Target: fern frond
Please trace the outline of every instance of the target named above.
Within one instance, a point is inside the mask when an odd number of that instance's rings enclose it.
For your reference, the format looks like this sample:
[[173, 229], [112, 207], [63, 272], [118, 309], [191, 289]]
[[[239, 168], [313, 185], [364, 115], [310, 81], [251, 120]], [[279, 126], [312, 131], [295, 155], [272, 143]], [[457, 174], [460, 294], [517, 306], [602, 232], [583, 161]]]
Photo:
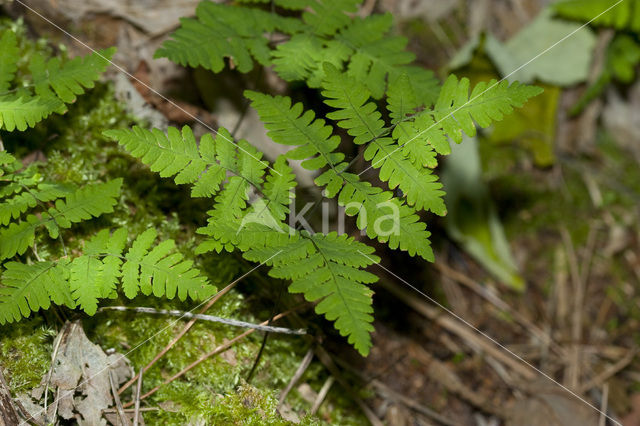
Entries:
[[16, 254], [22, 254], [34, 243], [36, 229], [41, 226], [45, 226], [49, 232], [50, 238], [58, 238], [60, 228], [70, 228], [72, 224], [108, 213], [112, 212], [119, 196], [123, 179], [119, 178], [106, 183], [87, 185], [66, 196], [65, 200], [58, 199], [53, 207], [44, 212], [41, 212], [40, 217], [30, 214], [22, 221], [11, 223], [7, 228], [0, 228], [0, 260], [12, 257]]
[[86, 89], [93, 88], [95, 83], [106, 69], [116, 49], [112, 47], [83, 57], [78, 57], [63, 63], [59, 57], [52, 58], [45, 62], [45, 58], [41, 55], [33, 55], [29, 64], [29, 69], [31, 73], [36, 94], [45, 99], [57, 97], [65, 103], [70, 103], [75, 101], [77, 95], [83, 94]]
[[325, 103], [336, 110], [326, 115], [333, 119], [353, 137], [356, 144], [369, 144], [364, 153], [364, 158], [372, 163], [373, 167], [380, 169], [379, 178], [388, 184], [391, 189], [399, 187], [407, 198], [407, 203], [419, 210], [424, 208], [441, 215], [446, 211], [442, 198], [444, 194], [442, 187], [431, 169], [423, 167], [422, 163], [412, 163], [396, 143], [389, 137], [379, 137], [385, 132], [384, 123], [375, 104], [369, 101], [370, 93], [365, 86], [329, 64], [325, 64], [325, 77], [322, 94], [326, 98]]
[[247, 142], [243, 140], [236, 144], [232, 141], [229, 131], [220, 127], [215, 141], [210, 134], [204, 134], [198, 145], [189, 126], [184, 126], [181, 132], [177, 128], [169, 127], [167, 135], [158, 129], [148, 130], [135, 126], [130, 130], [106, 130], [103, 135], [115, 140], [135, 157], [140, 158], [142, 162], [150, 166], [151, 170], [157, 172], [163, 177], [175, 176], [174, 181], [178, 184], [193, 184], [192, 197], [212, 197], [219, 193], [220, 189], [227, 178], [227, 173], [240, 177], [246, 190], [249, 184], [258, 186], [261, 182], [264, 169], [269, 166], [261, 158], [262, 154]]
[[126, 256], [122, 256], [127, 241], [127, 229], [120, 228], [112, 233], [107, 229], [100, 231], [87, 242], [82, 254], [72, 259], [64, 258], [55, 262], [47, 261], [30, 264], [9, 262], [4, 265], [6, 269], [1, 278], [0, 295], [0, 324], [17, 321], [40, 309], [48, 309], [51, 302], [73, 308], [79, 307], [91, 316], [96, 313], [99, 299], [114, 297], [120, 280], [127, 297], [134, 298], [139, 292], [172, 298], [177, 294], [182, 301], [189, 297], [195, 300], [200, 300], [213, 294], [216, 290], [198, 270], [193, 267], [193, 263], [174, 251], [175, 243], [171, 239], [153, 246], [157, 231], [151, 229], [140, 235], [134, 242]]
[[181, 65], [195, 67], [200, 66], [218, 73], [224, 68], [224, 58], [230, 58], [240, 72], [249, 72], [253, 67], [253, 56], [261, 65], [268, 65], [270, 61], [269, 41], [265, 34], [278, 30], [287, 33], [296, 32], [302, 24], [296, 19], [282, 17], [258, 9], [230, 6], [202, 0], [197, 6], [195, 19], [189, 18], [181, 18], [181, 25], [155, 53], [155, 57], [166, 57]]
[[125, 261], [122, 267], [124, 293], [129, 298], [133, 298], [140, 292], [146, 295], [153, 293], [157, 298], [163, 296], [172, 299], [177, 295], [180, 300], [184, 300], [189, 297], [195, 300], [202, 300], [212, 295], [216, 290], [200, 272], [194, 268], [192, 260], [185, 260], [182, 254], [175, 252], [175, 242], [171, 240], [166, 240], [152, 248], [158, 233], [153, 229], [149, 229], [137, 237], [125, 257]]
[[4, 265], [5, 270], [2, 276], [0, 291], [0, 324], [17, 321], [41, 309], [48, 309], [52, 301], [59, 305], [63, 304], [71, 308], [75, 307], [75, 303], [72, 297], [67, 283], [69, 271], [66, 267], [68, 261], [64, 260], [57, 263], [53, 262], [41, 262], [34, 264], [25, 264], [17, 262], [9, 262]]
[[286, 154], [289, 159], [304, 160], [300, 165], [309, 170], [316, 170], [327, 165], [334, 167], [344, 159], [344, 154], [335, 151], [340, 142], [340, 138], [332, 133], [333, 129], [322, 119], [316, 119], [314, 112], [310, 110], [304, 111], [302, 103], [297, 103], [292, 106], [291, 98], [279, 96], [271, 96], [251, 91], [245, 91], [245, 96], [252, 101], [252, 107], [257, 110], [268, 131], [268, 135], [276, 142], [285, 145], [298, 146]]
[[592, 21], [592, 24], [612, 27], [621, 30], [640, 31], [640, 0], [627, 0], [617, 3], [610, 0], [562, 0], [551, 5], [558, 15], [566, 18], [578, 20], [585, 22]]
[[2, 94], [9, 90], [11, 81], [14, 79], [17, 68], [17, 63], [20, 58], [20, 53], [18, 48], [16, 34], [10, 30], [5, 30], [0, 39], [0, 94]]
[[445, 82], [441, 90], [438, 100], [434, 106], [433, 115], [438, 124], [449, 137], [459, 144], [462, 140], [462, 131], [470, 137], [476, 136], [476, 128], [474, 121], [482, 128], [488, 127], [492, 122], [501, 120], [513, 111], [513, 107], [521, 107], [530, 98], [542, 93], [543, 89], [539, 87], [523, 85], [517, 82], [511, 84], [506, 80], [499, 82], [495, 80], [477, 83], [469, 95], [469, 81], [466, 77], [459, 80], [455, 75], [450, 75]]
[[295, 293], [302, 293], [307, 301], [318, 302], [315, 308], [316, 312], [335, 322], [335, 327], [363, 356], [367, 355], [371, 346], [370, 334], [373, 330], [372, 292], [366, 285], [378, 281], [376, 276], [361, 269], [379, 261], [372, 248], [345, 235], [338, 236], [335, 232], [329, 234], [287, 233], [280, 233], [265, 227], [258, 227], [243, 234], [242, 248], [247, 251], [243, 254], [249, 261], [264, 262], [272, 267], [269, 273], [273, 277], [292, 280], [288, 291]]
[[[332, 126], [326, 125], [324, 119], [315, 119], [315, 114], [311, 111], [304, 111], [301, 104], [292, 105], [289, 98], [279, 96], [275, 97], [249, 91], [244, 94], [249, 98], [268, 130], [268, 134], [275, 142], [299, 147], [287, 153], [288, 158], [303, 160], [302, 166], [312, 171], [328, 165], [328, 169], [315, 180], [316, 185], [325, 186], [325, 197], [332, 198], [338, 195], [338, 203], [346, 208], [346, 213], [351, 216], [358, 215], [357, 223], [360, 230], [366, 230], [368, 236], [388, 244], [393, 248], [399, 247], [413, 255], [417, 254], [429, 260], [434, 259], [428, 238], [430, 234], [413, 210], [395, 199], [390, 191], [385, 191], [360, 180], [357, 175], [344, 172], [348, 164], [343, 162], [344, 154], [335, 151], [340, 141], [338, 137], [332, 134]], [[399, 216], [397, 229], [389, 229], [388, 222], [392, 222], [389, 215]], [[435, 200], [428, 201], [435, 205]]]
[[26, 97], [4, 96], [0, 98], [0, 129], [3, 128], [8, 131], [18, 130], [23, 131], [39, 122], [47, 117], [52, 113], [58, 110], [62, 104], [58, 99], [43, 99], [36, 97]]
[[[17, 219], [30, 208], [34, 208], [39, 202], [48, 202], [69, 195], [74, 189], [69, 185], [49, 183], [43, 182], [36, 187], [20, 193], [11, 198], [3, 199], [0, 205], [0, 225], [7, 226], [12, 219]], [[12, 188], [16, 192], [21, 190], [21, 185], [17, 185]], [[0, 199], [4, 198], [1, 192], [0, 194]]]
[[334, 34], [341, 28], [346, 26], [350, 23], [351, 19], [347, 14], [357, 12], [357, 5], [363, 0], [310, 0], [307, 5], [311, 11], [307, 11], [303, 13], [303, 21], [307, 24], [309, 32], [320, 35], [329, 36]]
[[347, 27], [338, 34], [336, 39], [350, 48], [353, 52], [347, 67], [347, 73], [358, 81], [363, 83], [371, 92], [374, 98], [379, 99], [385, 94], [387, 75], [391, 81], [396, 78], [402, 71], [402, 67], [414, 61], [415, 55], [405, 50], [407, 39], [403, 37], [387, 35], [392, 25], [392, 18], [391, 14], [378, 15], [369, 15], [365, 18], [357, 18]]

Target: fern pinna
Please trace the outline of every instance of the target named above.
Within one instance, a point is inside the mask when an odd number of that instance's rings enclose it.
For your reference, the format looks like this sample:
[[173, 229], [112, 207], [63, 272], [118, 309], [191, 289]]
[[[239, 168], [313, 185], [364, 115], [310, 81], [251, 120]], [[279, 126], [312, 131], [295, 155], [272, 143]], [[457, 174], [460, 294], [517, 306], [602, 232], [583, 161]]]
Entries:
[[65, 105], [72, 102], [87, 89], [92, 88], [108, 65], [110, 59], [115, 52], [115, 47], [82, 57], [66, 60], [56, 57], [48, 58], [41, 52], [32, 52], [25, 70], [19, 69], [18, 64], [22, 56], [18, 44], [18, 38], [13, 29], [5, 29], [0, 36], [0, 129], [11, 131], [16, 129], [21, 131], [33, 126], [53, 113], [63, 113], [67, 110]]

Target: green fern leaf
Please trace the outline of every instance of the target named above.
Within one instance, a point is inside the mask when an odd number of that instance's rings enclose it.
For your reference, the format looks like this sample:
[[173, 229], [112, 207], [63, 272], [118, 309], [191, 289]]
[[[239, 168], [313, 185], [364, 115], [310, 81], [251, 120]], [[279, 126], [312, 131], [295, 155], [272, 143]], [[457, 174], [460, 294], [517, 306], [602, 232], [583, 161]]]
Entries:
[[193, 261], [185, 260], [182, 254], [173, 252], [176, 243], [172, 240], [166, 240], [151, 249], [158, 233], [152, 227], [137, 237], [125, 257], [125, 262], [122, 268], [123, 280], [123, 289], [127, 298], [133, 298], [140, 292], [146, 295], [153, 294], [158, 297], [165, 296], [171, 300], [177, 295], [180, 300], [184, 300], [189, 297], [195, 300], [203, 300], [215, 293], [216, 288], [208, 283], [206, 277], [202, 276], [197, 269], [193, 268]]
[[59, 305], [64, 304], [71, 308], [76, 307], [66, 282], [70, 271], [65, 267], [67, 260], [56, 263], [52, 262], [40, 262], [30, 265], [17, 262], [9, 262], [4, 265], [5, 269], [2, 278], [0, 289], [0, 324], [17, 321], [41, 309], [49, 309], [52, 300]]
[[104, 135], [115, 140], [134, 156], [150, 166], [151, 170], [157, 172], [163, 177], [175, 176], [175, 184], [193, 184], [192, 193], [193, 197], [211, 197], [217, 195], [227, 177], [227, 173], [241, 177], [245, 184], [259, 185], [262, 181], [263, 170], [269, 165], [261, 159], [262, 154], [247, 142], [243, 140], [236, 144], [226, 129], [220, 127], [215, 141], [209, 133], [202, 137], [198, 146], [191, 130], [188, 126], [184, 126], [181, 132], [175, 128], [169, 127], [167, 135], [158, 129], [148, 130], [135, 126], [130, 130], [105, 130]]
[[111, 235], [108, 229], [102, 230], [87, 242], [82, 256], [74, 259], [70, 265], [70, 277], [69, 284], [74, 300], [87, 314], [94, 315], [97, 309], [98, 299], [115, 297], [118, 280], [121, 274], [120, 268], [122, 264], [121, 254], [126, 243], [127, 233], [126, 228], [120, 228]]
[[363, 0], [310, 0], [307, 5], [311, 10], [303, 13], [303, 20], [307, 25], [306, 31], [315, 34], [327, 36], [335, 34], [340, 29], [350, 24], [351, 20], [348, 14], [356, 13], [357, 9], [357, 5]]
[[32, 56], [29, 67], [37, 95], [45, 99], [57, 97], [65, 103], [75, 102], [76, 96], [84, 93], [86, 89], [93, 88], [95, 83], [106, 69], [116, 49], [110, 48], [82, 57], [77, 57], [65, 63], [56, 57], [50, 59], [45, 63], [44, 56], [36, 54]]
[[278, 45], [272, 52], [272, 62], [275, 70], [281, 78], [287, 81], [304, 81], [306, 85], [312, 88], [320, 87], [325, 71], [318, 65], [327, 62], [339, 68], [346, 62], [353, 51], [343, 43], [333, 40], [326, 41], [308, 34], [296, 34], [288, 41]]
[[187, 66], [196, 67], [200, 66], [218, 73], [224, 68], [224, 58], [230, 58], [240, 72], [249, 72], [253, 67], [253, 56], [261, 65], [268, 65], [270, 61], [269, 39], [264, 35], [277, 30], [287, 33], [295, 32], [302, 24], [296, 19], [286, 18], [257, 9], [224, 5], [208, 1], [203, 1], [198, 4], [196, 11], [196, 19], [188, 18], [181, 19], [181, 27], [171, 35], [171, 39], [165, 41], [155, 54], [155, 58], [166, 57], [175, 62]]
[[511, 113], [514, 107], [521, 107], [530, 98], [542, 93], [543, 89], [539, 87], [523, 85], [517, 82], [510, 84], [505, 80], [498, 82], [494, 80], [478, 83], [469, 94], [469, 81], [466, 77], [459, 80], [455, 75], [450, 75], [443, 86], [433, 112], [434, 117], [447, 135], [457, 143], [462, 142], [462, 131], [470, 137], [476, 136], [476, 128], [474, 121], [482, 128], [488, 127], [492, 122], [502, 120], [504, 116]]
[[446, 210], [442, 198], [444, 194], [442, 187], [431, 169], [423, 167], [421, 163], [412, 163], [396, 143], [390, 137], [380, 137], [385, 131], [381, 115], [373, 102], [368, 102], [370, 94], [366, 87], [329, 64], [325, 64], [325, 77], [322, 94], [326, 97], [325, 104], [337, 109], [326, 116], [338, 121], [338, 125], [347, 130], [350, 135], [354, 137], [354, 143], [359, 144], [369, 143], [364, 153], [364, 158], [372, 163], [372, 167], [380, 169], [379, 178], [388, 184], [391, 189], [399, 187], [405, 196], [409, 205], [414, 205], [417, 210], [425, 208], [443, 216]]
[[18, 130], [23, 131], [49, 116], [53, 112], [58, 110], [62, 104], [58, 99], [48, 99], [44, 100], [36, 97], [31, 98], [23, 97], [5, 96], [0, 98], [0, 129], [3, 128], [8, 131]]
[[[69, 195], [73, 191], [72, 187], [68, 185], [48, 183], [43, 182], [35, 188], [21, 193], [11, 198], [4, 199], [0, 205], [0, 225], [7, 226], [12, 219], [16, 219], [30, 208], [34, 207], [40, 202], [45, 203]], [[13, 187], [14, 192], [21, 189], [20, 184]], [[0, 198], [3, 198], [1, 193]]]
[[5, 30], [0, 39], [0, 94], [3, 94], [10, 89], [10, 84], [14, 77], [17, 70], [17, 64], [20, 57], [20, 53], [18, 48], [16, 34], [10, 30]]
[[56, 201], [55, 206], [42, 213], [40, 219], [31, 213], [22, 221], [11, 223], [7, 228], [0, 228], [0, 260], [12, 257], [16, 254], [22, 254], [34, 243], [36, 229], [41, 226], [45, 226], [48, 230], [51, 238], [57, 238], [59, 234], [59, 228], [69, 228], [72, 224], [108, 213], [112, 212], [119, 196], [122, 183], [120, 178], [101, 184], [88, 185], [75, 191], [67, 196], [64, 201], [60, 198]]
[[306, 232], [292, 235], [263, 228], [259, 240], [247, 236], [252, 234], [248, 231], [244, 238], [245, 258], [258, 262], [265, 262], [273, 267], [269, 273], [273, 277], [292, 280], [288, 291], [295, 293], [302, 293], [308, 301], [319, 302], [315, 307], [316, 312], [335, 322], [336, 329], [364, 356], [368, 355], [371, 345], [370, 333], [373, 329], [372, 291], [365, 285], [378, 281], [376, 276], [361, 269], [379, 261], [378, 257], [372, 254], [374, 249], [343, 235], [339, 236], [335, 233], [310, 235]]
[[332, 127], [325, 124], [324, 119], [315, 119], [315, 114], [310, 109], [303, 113], [303, 106], [300, 102], [292, 106], [290, 97], [271, 96], [251, 91], [245, 91], [245, 96], [252, 101], [252, 107], [257, 110], [268, 131], [268, 135], [276, 142], [284, 145], [297, 146], [299, 147], [288, 152], [286, 157], [297, 160], [305, 160], [300, 165], [309, 170], [316, 170], [327, 165], [334, 167], [344, 159], [344, 154], [334, 151], [340, 143], [340, 138], [332, 134]]
[[402, 72], [402, 67], [414, 61], [415, 55], [405, 50], [407, 39], [403, 37], [391, 36], [387, 35], [392, 25], [392, 14], [383, 15], [371, 15], [366, 18], [357, 18], [346, 28], [337, 35], [336, 39], [344, 44], [353, 51], [347, 69], [347, 73], [356, 80], [363, 83], [371, 92], [374, 98], [379, 99], [385, 94], [387, 76], [391, 82]]
[[273, 168], [267, 177], [264, 186], [265, 197], [269, 200], [268, 207], [275, 220], [283, 221], [290, 212], [289, 206], [296, 193], [293, 191], [297, 184], [295, 175], [291, 167], [289, 167], [284, 156], [280, 156], [273, 165]]
[[47, 228], [51, 238], [57, 238], [59, 234], [59, 228], [70, 228], [73, 224], [99, 216], [103, 214], [113, 212], [113, 207], [117, 202], [122, 184], [122, 178], [118, 178], [104, 183], [87, 185], [66, 197], [65, 201], [61, 200], [57, 200], [54, 207], [50, 208], [47, 212], [42, 214], [42, 222]]

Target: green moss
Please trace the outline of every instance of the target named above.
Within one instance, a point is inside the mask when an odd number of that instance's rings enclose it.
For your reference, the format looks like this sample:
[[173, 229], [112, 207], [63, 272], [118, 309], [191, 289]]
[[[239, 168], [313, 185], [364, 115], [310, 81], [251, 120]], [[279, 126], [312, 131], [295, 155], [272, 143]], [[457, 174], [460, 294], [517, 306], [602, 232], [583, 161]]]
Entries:
[[11, 388], [15, 392], [27, 392], [39, 384], [42, 377], [49, 369], [52, 348], [52, 344], [56, 331], [44, 325], [42, 319], [37, 318], [7, 327], [0, 327], [0, 354], [1, 366]]

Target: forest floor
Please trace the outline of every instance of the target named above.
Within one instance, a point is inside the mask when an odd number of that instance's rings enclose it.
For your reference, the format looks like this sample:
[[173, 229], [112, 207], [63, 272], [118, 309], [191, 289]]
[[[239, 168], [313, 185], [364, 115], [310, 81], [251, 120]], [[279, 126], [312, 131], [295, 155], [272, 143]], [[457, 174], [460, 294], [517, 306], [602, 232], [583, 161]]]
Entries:
[[[523, 293], [504, 285], [448, 237], [441, 219], [430, 218], [437, 262], [427, 265], [397, 254], [386, 254], [375, 291], [376, 319], [372, 353], [364, 359], [339, 339], [329, 336], [312, 351], [299, 336], [270, 337], [250, 386], [246, 383], [263, 338], [257, 333], [163, 388], [144, 405], [151, 410], [144, 414], [148, 424], [182, 423], [182, 413], [211, 412], [209, 390], [217, 395], [220, 419], [230, 413], [251, 423], [278, 423], [281, 415], [291, 421], [315, 422], [304, 413], [317, 412], [321, 421], [337, 424], [383, 423], [391, 425], [526, 425], [605, 424], [600, 410], [628, 426], [640, 425], [640, 362], [637, 358], [640, 314], [640, 240], [639, 235], [640, 161], [640, 129], [632, 114], [640, 108], [640, 82], [622, 97], [613, 88], [574, 119], [567, 113], [586, 85], [550, 89], [557, 94], [547, 146], [532, 148], [524, 139], [501, 143], [480, 139], [483, 176], [525, 286]], [[153, 52], [183, 16], [191, 15], [198, 1], [147, 0], [142, 2], [58, 0], [30, 2], [39, 12], [93, 48], [119, 46], [114, 61], [133, 76], [154, 88], [162, 97], [113, 68], [109, 76], [119, 94], [135, 89], [146, 103], [132, 112], [152, 120], [194, 124], [192, 114], [209, 124], [233, 126], [241, 112], [234, 100], [254, 76], [222, 75], [214, 86], [203, 89], [203, 71], [187, 71], [166, 61], [153, 59]], [[443, 71], [460, 50], [482, 30], [501, 40], [507, 40], [532, 21], [546, 2], [539, 0], [428, 1], [384, 0], [364, 5], [392, 12], [422, 66]], [[14, 391], [28, 391], [48, 371], [53, 339], [61, 327], [37, 318], [9, 331], [1, 330], [0, 355]], [[171, 323], [171, 319], [104, 311], [83, 324], [89, 338], [103, 348], [124, 351]], [[199, 322], [144, 379], [150, 388], [179, 371], [211, 347], [234, 338], [239, 331]], [[239, 316], [253, 322], [269, 317], [274, 307], [263, 301], [277, 297], [277, 289], [265, 290], [265, 278], [253, 276], [217, 304], [210, 314]], [[11, 16], [23, 15], [33, 35], [69, 45], [72, 52], [86, 53], [85, 47], [33, 13], [15, 5], [6, 7]], [[150, 361], [174, 336], [167, 332], [128, 356], [137, 370]], [[219, 274], [221, 286], [250, 267], [237, 260], [224, 261]], [[459, 68], [459, 74], [498, 76], [496, 71], [485, 71], [481, 58]], [[252, 140], [266, 137], [250, 115], [240, 130]], [[140, 300], [140, 306], [188, 310], [170, 303]], [[177, 110], [164, 96], [182, 107]]]

